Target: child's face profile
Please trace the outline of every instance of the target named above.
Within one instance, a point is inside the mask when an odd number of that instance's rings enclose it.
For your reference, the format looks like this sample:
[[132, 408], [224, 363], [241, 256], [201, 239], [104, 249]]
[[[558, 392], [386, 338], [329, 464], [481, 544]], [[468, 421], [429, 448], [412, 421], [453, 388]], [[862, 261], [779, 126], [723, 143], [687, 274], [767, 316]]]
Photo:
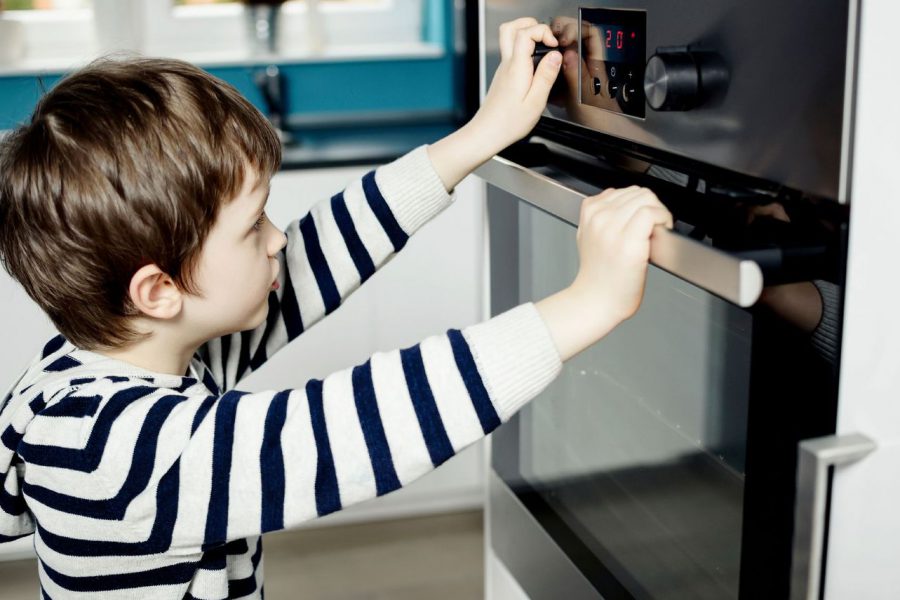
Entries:
[[268, 297], [279, 271], [279, 265], [275, 257], [286, 244], [285, 234], [274, 226], [265, 214], [265, 206], [270, 186], [269, 181], [260, 180], [254, 170], [248, 169], [240, 193], [220, 208], [218, 216], [203, 245], [194, 278], [201, 295], [190, 295], [185, 298], [184, 317], [195, 331], [202, 331], [210, 338], [257, 327], [266, 319], [268, 306]]

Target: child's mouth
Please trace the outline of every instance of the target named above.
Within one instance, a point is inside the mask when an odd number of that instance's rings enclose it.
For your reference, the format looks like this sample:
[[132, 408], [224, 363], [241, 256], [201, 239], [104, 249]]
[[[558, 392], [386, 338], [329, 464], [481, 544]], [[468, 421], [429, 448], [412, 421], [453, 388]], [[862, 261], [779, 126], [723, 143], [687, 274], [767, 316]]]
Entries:
[[278, 281], [276, 280], [272, 282], [271, 288], [273, 291], [277, 291], [280, 287], [280, 285]]

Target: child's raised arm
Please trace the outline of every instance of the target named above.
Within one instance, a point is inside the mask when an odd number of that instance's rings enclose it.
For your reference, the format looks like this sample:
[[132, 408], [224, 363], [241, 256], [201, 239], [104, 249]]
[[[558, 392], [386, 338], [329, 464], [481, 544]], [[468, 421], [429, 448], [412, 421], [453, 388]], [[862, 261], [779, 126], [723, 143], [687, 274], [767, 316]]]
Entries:
[[556, 51], [548, 53], [535, 69], [532, 57], [536, 41], [555, 48], [559, 44], [547, 25], [539, 24], [534, 18], [526, 17], [501, 25], [499, 33], [501, 61], [482, 106], [470, 122], [449, 136], [429, 146], [429, 155], [446, 188], [450, 191], [467, 175], [498, 152], [527, 135], [536, 124], [547, 103], [549, 94], [559, 72], [562, 56]]

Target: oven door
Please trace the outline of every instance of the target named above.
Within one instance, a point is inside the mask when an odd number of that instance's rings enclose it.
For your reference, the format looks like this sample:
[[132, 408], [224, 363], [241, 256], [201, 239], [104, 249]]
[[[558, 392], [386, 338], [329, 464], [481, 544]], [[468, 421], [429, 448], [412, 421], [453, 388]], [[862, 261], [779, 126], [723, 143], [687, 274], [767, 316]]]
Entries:
[[[558, 380], [493, 435], [490, 507], [492, 549], [532, 598], [747, 599], [788, 597], [790, 585], [797, 449], [798, 441], [834, 432], [842, 261], [840, 250], [819, 250], [814, 259], [776, 268], [762, 261], [767, 287], [748, 296], [746, 255], [765, 259], [766, 252], [735, 248], [736, 240], [751, 241], [752, 235], [736, 232], [734, 222], [762, 223], [725, 210], [699, 212], [709, 220], [698, 228], [685, 222], [691, 211], [676, 210], [676, 244], [684, 244], [681, 258], [663, 255], [650, 267], [644, 301], [638, 313], [594, 346], [567, 362]], [[492, 312], [496, 314], [522, 302], [538, 300], [569, 285], [578, 269], [574, 202], [542, 202], [553, 184], [567, 190], [580, 184], [585, 193], [598, 190], [551, 165], [525, 169], [505, 159], [496, 159], [481, 171], [489, 183]], [[761, 200], [750, 212], [781, 223], [795, 216], [793, 225], [809, 233], [799, 208]], [[669, 206], [695, 206], [702, 199], [678, 197], [662, 179], [652, 186]], [[746, 216], [746, 196], [732, 209]], [[826, 230], [842, 229], [840, 223], [831, 222]], [[713, 248], [709, 237], [730, 251]], [[728, 223], [713, 223], [712, 213]]]

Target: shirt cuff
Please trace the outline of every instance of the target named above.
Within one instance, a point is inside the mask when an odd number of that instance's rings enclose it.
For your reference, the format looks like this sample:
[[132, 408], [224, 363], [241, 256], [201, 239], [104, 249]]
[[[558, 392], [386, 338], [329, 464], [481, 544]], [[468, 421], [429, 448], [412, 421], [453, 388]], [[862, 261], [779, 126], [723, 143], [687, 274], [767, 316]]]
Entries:
[[375, 177], [376, 183], [383, 196], [389, 205], [395, 218], [406, 233], [411, 235], [450, 204], [452, 198], [435, 170], [427, 152], [427, 146], [423, 145], [396, 160], [377, 169]]
[[533, 303], [527, 303], [514, 308], [483, 323], [466, 328], [463, 333], [471, 349], [486, 388], [501, 420], [505, 422], [556, 378], [562, 368], [562, 361], [546, 325]]

